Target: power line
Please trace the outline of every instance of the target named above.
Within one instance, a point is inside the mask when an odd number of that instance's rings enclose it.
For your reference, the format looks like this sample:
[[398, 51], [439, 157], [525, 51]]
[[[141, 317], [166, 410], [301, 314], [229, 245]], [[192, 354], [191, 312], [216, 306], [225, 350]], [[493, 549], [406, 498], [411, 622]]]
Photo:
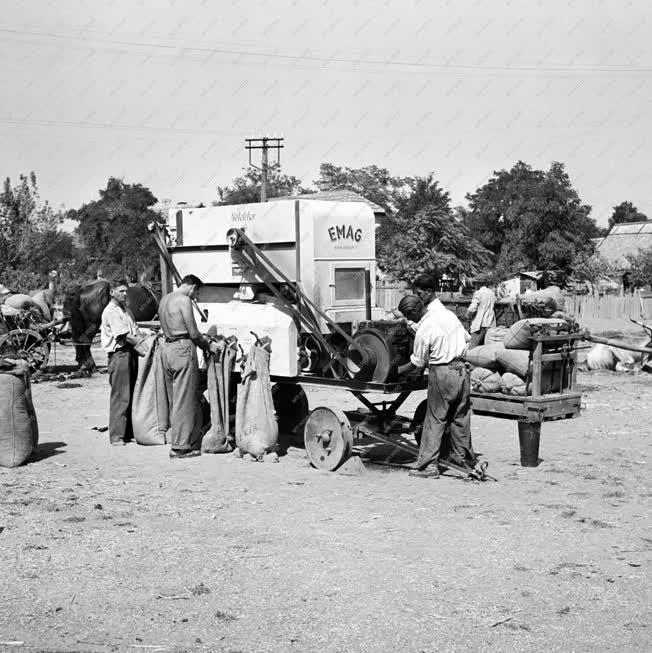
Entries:
[[78, 121], [31, 120], [20, 120], [0, 117], [0, 123], [16, 126], [28, 126], [80, 127], [84, 128], [134, 131], [139, 131], [180, 134], [181, 135], [221, 135], [227, 133], [231, 133], [227, 130], [206, 130], [188, 129], [168, 127], [157, 127], [145, 125], [128, 125], [116, 123], [97, 123]]
[[[43, 31], [23, 30], [0, 27], [0, 32], [20, 37], [28, 36], [61, 40], [84, 42], [90, 44], [97, 43], [127, 47], [148, 47], [168, 51], [196, 52], [206, 55], [210, 54], [227, 55], [242, 57], [261, 57], [265, 59], [300, 63], [305, 62], [325, 64], [343, 64], [361, 66], [379, 66], [395, 68], [408, 68], [425, 71], [516, 73], [567, 73], [632, 74], [652, 74], [652, 67], [593, 66], [573, 64], [566, 66], [559, 65], [531, 66], [503, 66], [479, 64], [457, 64], [446, 62], [441, 63], [418, 61], [379, 59], [360, 59], [340, 56], [328, 57], [320, 55], [283, 53], [260, 50], [251, 50], [222, 47], [210, 47], [160, 43], [119, 39], [110, 39], [98, 37], [86, 38], [80, 35], [72, 35]], [[231, 65], [241, 65], [247, 62], [231, 61]]]

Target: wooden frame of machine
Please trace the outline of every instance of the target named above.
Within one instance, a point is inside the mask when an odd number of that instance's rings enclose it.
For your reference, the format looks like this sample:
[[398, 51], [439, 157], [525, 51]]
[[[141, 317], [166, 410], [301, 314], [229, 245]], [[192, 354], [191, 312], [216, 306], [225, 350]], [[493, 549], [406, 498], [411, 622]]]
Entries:
[[[365, 203], [306, 200], [281, 200], [267, 203], [199, 208], [171, 208], [166, 225], [149, 225], [160, 253], [164, 294], [187, 273], [196, 274], [204, 283], [196, 304], [201, 316], [200, 331], [207, 332], [212, 323], [224, 337], [235, 336], [245, 350], [258, 338], [268, 336], [272, 342], [270, 371], [280, 431], [303, 439], [307, 454], [315, 467], [334, 471], [352, 455], [355, 443], [376, 441], [416, 454], [418, 448], [403, 437], [408, 430], [418, 435], [424, 413], [425, 401], [410, 420], [396, 414], [411, 392], [427, 389], [427, 377], [397, 379], [395, 370], [409, 359], [412, 341], [404, 321], [382, 320], [384, 310], [375, 306], [375, 216]], [[536, 465], [541, 422], [576, 416], [580, 409], [580, 394], [573, 392], [578, 334], [569, 333], [551, 336], [542, 332], [532, 340], [530, 386], [533, 392], [526, 397], [472, 393], [473, 412], [518, 420], [522, 465]], [[338, 388], [352, 393], [364, 406], [364, 410], [344, 412], [324, 405], [310, 410], [302, 385]], [[558, 379], [554, 393], [549, 393], [544, 377]], [[398, 395], [375, 402], [368, 395]]]

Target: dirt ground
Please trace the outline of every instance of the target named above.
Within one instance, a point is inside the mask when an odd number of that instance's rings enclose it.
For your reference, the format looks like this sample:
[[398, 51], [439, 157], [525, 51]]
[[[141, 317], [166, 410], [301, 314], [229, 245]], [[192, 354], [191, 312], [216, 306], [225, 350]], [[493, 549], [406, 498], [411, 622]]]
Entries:
[[[520, 468], [516, 424], [478, 416], [473, 421], [474, 446], [486, 456], [499, 482], [479, 484], [444, 477], [438, 480], [410, 479], [405, 470], [374, 466], [362, 478], [310, 469], [302, 449], [294, 449], [277, 464], [248, 463], [228, 455], [170, 462], [166, 447], [109, 447], [107, 434], [92, 429], [108, 424], [108, 384], [106, 374], [66, 382], [79, 387], [58, 388], [58, 381], [33, 386], [42, 440], [33, 461], [19, 469], [0, 469], [0, 651], [298, 651], [639, 651], [650, 650], [649, 569], [651, 544], [648, 469], [652, 382], [648, 375], [579, 374], [587, 408], [578, 419], [544, 425], [538, 468]], [[308, 390], [310, 404], [354, 408], [357, 400], [343, 392]], [[413, 394], [403, 412], [410, 415], [425, 393]], [[59, 351], [57, 363], [65, 363], [71, 351]]]

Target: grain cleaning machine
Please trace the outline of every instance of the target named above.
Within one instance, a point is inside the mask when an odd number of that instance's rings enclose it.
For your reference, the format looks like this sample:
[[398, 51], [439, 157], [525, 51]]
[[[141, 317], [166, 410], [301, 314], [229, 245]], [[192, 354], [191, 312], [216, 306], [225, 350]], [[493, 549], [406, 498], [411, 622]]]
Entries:
[[[170, 210], [167, 223], [150, 225], [161, 255], [163, 293], [168, 292], [186, 274], [196, 274], [204, 283], [197, 300], [200, 331], [206, 333], [213, 324], [224, 337], [235, 336], [245, 351], [258, 338], [269, 337], [272, 342], [270, 365], [274, 400], [279, 420], [279, 431], [303, 438], [309, 459], [319, 469], [334, 470], [351, 456], [355, 440], [371, 439], [415, 455], [417, 449], [400, 434], [418, 429], [424, 415], [424, 401], [411, 421], [395, 414], [413, 391], [427, 389], [427, 377], [396, 378], [397, 367], [408, 361], [412, 342], [405, 323], [382, 319], [384, 312], [375, 302], [375, 216], [366, 203], [287, 199], [264, 203]], [[568, 416], [575, 410], [566, 403], [545, 401], [545, 407], [532, 410], [531, 402], [511, 401], [504, 397], [497, 403], [486, 397], [477, 405], [480, 413], [513, 418], [529, 426], [525, 430], [538, 442], [537, 422]], [[310, 411], [303, 387], [308, 385], [348, 390], [363, 404], [363, 409], [345, 412], [322, 405]], [[397, 396], [373, 402], [368, 394]]]

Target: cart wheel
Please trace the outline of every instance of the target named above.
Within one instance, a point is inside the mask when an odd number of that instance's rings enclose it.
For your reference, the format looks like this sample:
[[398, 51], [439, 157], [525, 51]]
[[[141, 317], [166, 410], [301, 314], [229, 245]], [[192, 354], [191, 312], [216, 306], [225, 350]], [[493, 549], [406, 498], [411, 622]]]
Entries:
[[18, 358], [25, 360], [28, 364], [30, 373], [33, 374], [43, 367], [47, 365], [50, 349], [49, 342], [42, 337], [39, 333], [31, 330], [18, 329], [11, 331], [0, 337], [0, 355]]
[[302, 444], [305, 425], [309, 414], [309, 405], [307, 396], [302, 386], [290, 384], [275, 384], [272, 388], [273, 401], [278, 420], [279, 436], [286, 439], [289, 444]]
[[336, 469], [350, 457], [353, 444], [353, 436], [349, 420], [341, 410], [319, 407], [311, 412], [304, 429], [304, 439], [306, 452], [311, 462], [316, 468], [331, 471]]
[[427, 400], [423, 400], [418, 406], [414, 414], [412, 421], [410, 425], [410, 429], [414, 434], [417, 445], [420, 445], [421, 441], [421, 436], [427, 410]]

